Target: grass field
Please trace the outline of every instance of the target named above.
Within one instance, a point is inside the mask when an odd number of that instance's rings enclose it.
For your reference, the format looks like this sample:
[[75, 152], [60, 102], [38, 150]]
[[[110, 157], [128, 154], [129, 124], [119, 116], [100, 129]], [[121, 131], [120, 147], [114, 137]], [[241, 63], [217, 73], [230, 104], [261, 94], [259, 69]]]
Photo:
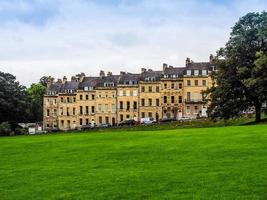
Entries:
[[182, 129], [147, 131], [120, 131], [112, 130], [95, 133], [84, 133], [28, 136], [6, 137], [0, 138], [0, 200], [13, 199], [33, 200], [42, 199], [170, 199], [236, 199], [244, 200], [259, 199], [267, 199], [267, 125], [254, 126], [234, 126], [230, 127]]

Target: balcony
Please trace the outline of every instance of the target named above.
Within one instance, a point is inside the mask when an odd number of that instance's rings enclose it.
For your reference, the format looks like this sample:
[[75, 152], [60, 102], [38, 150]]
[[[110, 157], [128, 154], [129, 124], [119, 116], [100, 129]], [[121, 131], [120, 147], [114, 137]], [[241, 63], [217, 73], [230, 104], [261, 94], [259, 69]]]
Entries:
[[206, 103], [206, 99], [185, 99], [185, 103]]

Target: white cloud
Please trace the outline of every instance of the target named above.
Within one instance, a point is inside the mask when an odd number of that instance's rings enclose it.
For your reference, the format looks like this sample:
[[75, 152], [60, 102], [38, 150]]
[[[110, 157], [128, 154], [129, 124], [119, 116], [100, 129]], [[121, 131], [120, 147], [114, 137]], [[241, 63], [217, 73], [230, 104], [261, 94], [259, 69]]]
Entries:
[[[245, 1], [238, 0], [225, 4], [217, 4], [210, 1], [178, 1], [168, 0], [164, 1], [154, 0], [147, 0], [129, 4], [127, 0], [115, 5], [99, 4], [94, 1], [59, 1], [39, 1], [31, 6], [40, 8], [39, 2], [49, 2], [47, 9], [51, 7], [53, 11], [51, 16], [44, 15], [33, 23], [17, 18], [10, 20], [5, 19], [4, 25], [0, 29], [0, 70], [14, 74], [23, 84], [30, 85], [30, 83], [38, 81], [42, 75], [51, 75], [57, 77], [70, 76], [83, 71], [88, 75], [97, 75], [100, 69], [117, 73], [121, 70], [139, 72], [141, 67], [148, 67], [159, 70], [163, 61], [175, 66], [184, 66], [185, 58], [190, 57], [194, 60], [204, 61], [208, 59], [209, 54], [214, 52], [225, 44], [229, 36], [230, 30], [239, 17], [250, 11], [262, 11], [267, 4], [259, 0], [252, 4], [252, 0]], [[33, 13], [32, 18], [39, 14]], [[19, 10], [19, 5], [15, 5]]]

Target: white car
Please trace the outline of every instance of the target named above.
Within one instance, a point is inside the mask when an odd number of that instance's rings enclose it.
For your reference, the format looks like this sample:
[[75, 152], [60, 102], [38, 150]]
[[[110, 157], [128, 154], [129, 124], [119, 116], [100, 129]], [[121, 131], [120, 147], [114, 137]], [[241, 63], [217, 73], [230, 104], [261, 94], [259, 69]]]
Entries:
[[152, 118], [141, 118], [140, 122], [142, 123], [140, 124], [152, 124], [154, 122]]

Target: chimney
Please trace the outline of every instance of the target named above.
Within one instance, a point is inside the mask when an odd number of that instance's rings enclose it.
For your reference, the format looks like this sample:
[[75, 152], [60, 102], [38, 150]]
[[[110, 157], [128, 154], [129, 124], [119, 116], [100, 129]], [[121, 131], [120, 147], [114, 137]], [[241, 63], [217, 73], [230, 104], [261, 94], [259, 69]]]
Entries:
[[63, 85], [67, 80], [66, 76], [65, 75], [63, 78]]
[[148, 69], [149, 72], [154, 71], [152, 69]]
[[189, 57], [187, 57], [186, 60], [186, 67], [190, 62], [191, 64], [191, 61]]
[[81, 72], [80, 76], [79, 81], [82, 82], [85, 76], [85, 73], [83, 72]]
[[169, 65], [170, 66], [168, 67], [173, 69], [173, 66]]
[[168, 66], [166, 63], [163, 63], [163, 70], [164, 72], [166, 68], [167, 70]]
[[112, 76], [112, 72], [108, 72], [107, 75], [108, 76]]
[[145, 68], [141, 68], [141, 73], [147, 72], [146, 71], [146, 69]]
[[120, 74], [121, 76], [127, 74], [125, 72], [121, 71], [120, 70]]
[[214, 58], [213, 54], [210, 54], [209, 59], [209, 61], [212, 65]]
[[52, 84], [53, 83], [53, 79], [50, 75], [47, 80], [47, 88], [49, 88]]
[[61, 79], [57, 79], [57, 83], [62, 83], [62, 80]]
[[105, 77], [105, 72], [102, 70], [101, 69], [99, 76], [102, 77], [100, 78]]
[[71, 79], [71, 81], [76, 81], [77, 80], [75, 76], [72, 76]]

